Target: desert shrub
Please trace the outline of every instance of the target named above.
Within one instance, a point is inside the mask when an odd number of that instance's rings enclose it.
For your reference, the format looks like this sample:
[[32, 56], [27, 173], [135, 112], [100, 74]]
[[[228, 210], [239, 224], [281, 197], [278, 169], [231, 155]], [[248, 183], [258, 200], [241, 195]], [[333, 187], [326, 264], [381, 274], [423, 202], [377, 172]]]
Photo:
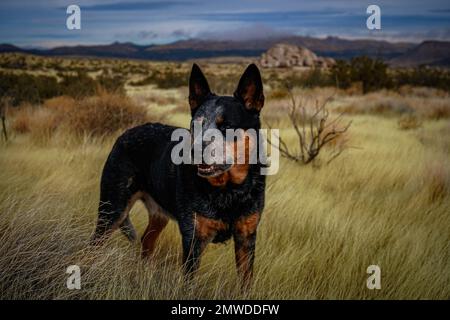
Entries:
[[339, 88], [346, 89], [350, 87], [352, 83], [359, 82], [362, 86], [363, 93], [367, 93], [374, 90], [386, 87], [387, 72], [386, 74], [387, 66], [379, 60], [374, 60], [365, 56], [353, 58], [351, 61], [338, 60], [335, 65], [331, 69], [331, 73], [330, 77], [334, 79], [336, 84]]
[[120, 93], [124, 94], [124, 86], [125, 80], [123, 76], [112, 76], [100, 75], [96, 80], [101, 88], [102, 88], [107, 91], [111, 92]]
[[427, 184], [429, 197], [430, 202], [436, 202], [441, 200], [445, 198], [449, 194], [450, 188], [450, 174], [447, 168], [444, 163], [438, 162], [433, 163], [429, 164], [424, 175]]
[[409, 69], [399, 69], [395, 71], [393, 76], [394, 80], [393, 80], [396, 87], [400, 87], [405, 85], [427, 87], [432, 87], [440, 89], [447, 91], [450, 91], [450, 71], [447, 69], [443, 69], [421, 66], [421, 67]]
[[0, 98], [7, 96], [12, 98], [11, 103], [14, 107], [26, 102], [33, 104], [41, 104], [46, 100], [61, 95], [65, 95], [78, 98], [95, 95], [100, 88], [110, 91], [119, 92], [123, 92], [123, 79], [119, 77], [112, 77], [102, 76], [97, 80], [93, 79], [83, 72], [79, 72], [75, 75], [60, 74], [61, 81], [59, 83], [56, 77], [50, 76], [37, 76], [25, 73], [21, 74], [8, 73], [0, 73]]
[[26, 104], [17, 108], [13, 112], [13, 120], [11, 126], [12, 130], [18, 133], [24, 134], [25, 133], [29, 134], [34, 143], [42, 144], [50, 140], [50, 139], [56, 130], [61, 124], [64, 118], [64, 114], [60, 112], [55, 112], [50, 109], [33, 106]]
[[302, 87], [306, 88], [319, 87], [323, 87], [333, 85], [333, 81], [330, 75], [327, 71], [318, 68], [314, 68], [305, 72], [293, 73], [287, 76], [281, 84], [285, 87]]
[[69, 120], [68, 127], [73, 133], [81, 135], [87, 134], [97, 136], [113, 133], [119, 130], [131, 127], [137, 124], [147, 122], [146, 110], [142, 107], [135, 104], [128, 98], [122, 95], [106, 93], [101, 93], [97, 96], [86, 98], [79, 102], [76, 106], [67, 116]]
[[446, 100], [440, 99], [429, 105], [428, 108], [425, 108], [424, 113], [426, 117], [430, 119], [437, 120], [446, 118], [450, 118], [450, 102], [447, 98]]
[[383, 88], [389, 88], [392, 86], [390, 77], [387, 72], [387, 64], [386, 64], [380, 60], [376, 59], [375, 60], [365, 56], [353, 58], [350, 63], [351, 70], [350, 72], [351, 76], [351, 80], [355, 82], [361, 82], [362, 84], [363, 93], [367, 93], [373, 91]]
[[24, 102], [36, 103], [40, 103], [44, 100], [57, 95], [58, 93], [58, 86], [56, 78], [48, 76], [35, 76], [24, 74], [2, 73], [0, 75], [0, 97], [8, 96], [12, 98], [11, 103], [12, 105], [16, 106]]
[[404, 130], [409, 130], [416, 129], [422, 126], [422, 122], [420, 118], [417, 115], [413, 114], [405, 114], [400, 117], [397, 122], [398, 124], [399, 129]]
[[11, 127], [15, 132], [23, 134], [23, 133], [27, 133], [31, 131], [31, 127], [33, 116], [33, 111], [31, 106], [24, 106], [24, 105], [19, 108], [14, 111], [16, 112], [12, 112], [13, 117], [13, 121], [12, 122]]
[[60, 90], [59, 93], [63, 95], [68, 95], [76, 98], [94, 95], [98, 87], [98, 83], [93, 79], [83, 72], [77, 72], [77, 75], [69, 75], [63, 74], [62, 79], [59, 85]]
[[52, 98], [49, 99], [44, 102], [43, 107], [51, 110], [58, 111], [65, 111], [67, 112], [75, 108], [76, 103], [75, 99], [69, 96], [66, 96], [62, 95], [64, 96], [59, 96]]
[[51, 99], [47, 101], [41, 106], [36, 106], [24, 105], [17, 108], [13, 111], [11, 129], [17, 133], [29, 133], [35, 141], [44, 142], [48, 141], [57, 130], [65, 131], [76, 136], [84, 136], [84, 135], [101, 137], [148, 121], [147, 113], [144, 107], [134, 104], [128, 97], [115, 93], [110, 93], [103, 91], [92, 97], [86, 97], [80, 100], [75, 100], [66, 96]]
[[142, 86], [152, 84], [156, 85], [158, 88], [165, 89], [182, 87], [187, 85], [189, 77], [189, 74], [185, 72], [176, 72], [171, 69], [167, 69], [163, 72], [159, 71], [154, 71], [151, 75], [146, 77], [143, 79], [138, 81], [130, 82], [130, 85], [135, 86]]
[[349, 89], [352, 84], [352, 74], [350, 65], [347, 61], [341, 60], [337, 60], [335, 64], [336, 65], [333, 65], [331, 69], [331, 73], [330, 77], [334, 80], [334, 82], [338, 88], [347, 89], [348, 87]]

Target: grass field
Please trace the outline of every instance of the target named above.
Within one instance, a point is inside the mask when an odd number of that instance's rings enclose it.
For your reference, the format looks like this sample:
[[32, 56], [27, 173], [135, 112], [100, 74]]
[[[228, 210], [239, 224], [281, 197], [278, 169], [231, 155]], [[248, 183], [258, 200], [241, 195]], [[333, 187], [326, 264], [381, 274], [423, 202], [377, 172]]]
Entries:
[[[139, 244], [129, 244], [118, 231], [102, 248], [89, 248], [87, 244], [96, 221], [101, 169], [119, 131], [100, 137], [81, 135], [76, 137], [63, 130], [57, 130], [44, 140], [36, 140], [32, 133], [12, 133], [9, 142], [0, 143], [0, 298], [7, 299], [266, 299], [450, 299], [450, 120], [446, 117], [436, 120], [424, 116], [422, 125], [409, 130], [400, 130], [398, 114], [359, 112], [353, 104], [364, 103], [364, 96], [354, 97], [342, 96], [331, 103], [337, 111], [344, 103], [351, 112], [344, 119], [353, 121], [349, 134], [350, 148], [328, 165], [324, 163], [304, 166], [282, 158], [278, 174], [269, 177], [266, 192], [266, 206], [258, 232], [254, 285], [251, 291], [243, 293], [238, 290], [232, 240], [224, 245], [210, 245], [205, 253], [195, 282], [186, 286], [182, 280], [180, 265], [181, 241], [176, 223], [172, 221], [160, 237], [156, 254], [151, 262], [141, 261]], [[167, 123], [187, 126], [189, 121], [185, 89], [155, 91], [145, 88], [128, 88], [128, 94], [146, 106], [150, 114]], [[268, 99], [263, 115], [268, 119], [276, 119], [283, 136], [290, 145], [296, 144], [294, 130], [289, 128], [282, 101]], [[67, 290], [65, 268], [74, 264], [82, 267], [81, 290]], [[381, 269], [381, 290], [369, 290], [366, 286], [368, 265], [379, 265]], [[142, 204], [136, 204], [131, 213], [131, 219], [141, 235], [146, 226], [147, 215]], [[449, 98], [445, 96], [439, 101], [431, 103], [448, 106]], [[387, 92], [366, 100], [386, 99]], [[311, 89], [310, 95], [325, 95]], [[392, 94], [395, 101], [402, 101], [397, 95]], [[155, 96], [163, 97], [163, 101], [155, 101]]]

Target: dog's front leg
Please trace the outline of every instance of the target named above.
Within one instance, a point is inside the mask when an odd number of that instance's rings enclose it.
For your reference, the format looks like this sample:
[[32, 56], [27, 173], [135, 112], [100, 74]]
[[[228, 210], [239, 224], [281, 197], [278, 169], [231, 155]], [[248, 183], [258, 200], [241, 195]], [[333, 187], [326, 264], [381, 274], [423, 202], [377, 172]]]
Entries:
[[234, 224], [234, 234], [233, 232], [235, 247], [235, 255], [237, 271], [242, 284], [241, 289], [245, 291], [250, 288], [253, 276], [253, 267], [255, 256], [256, 234], [257, 228], [260, 218], [260, 213], [255, 213], [247, 216], [240, 217]]
[[182, 232], [183, 252], [183, 264], [186, 276], [189, 280], [192, 279], [193, 275], [200, 265], [200, 257], [207, 245], [215, 236], [220, 229], [224, 227], [224, 224], [219, 220], [207, 218], [198, 214], [193, 214], [191, 218], [187, 220], [188, 222], [184, 224], [180, 224], [181, 234]]
[[205, 248], [207, 243], [201, 239], [200, 239], [194, 235], [190, 236], [191, 235], [182, 235], [183, 251], [183, 266], [185, 275], [187, 280], [192, 280], [194, 274], [198, 268], [200, 264], [200, 258], [202, 253]]

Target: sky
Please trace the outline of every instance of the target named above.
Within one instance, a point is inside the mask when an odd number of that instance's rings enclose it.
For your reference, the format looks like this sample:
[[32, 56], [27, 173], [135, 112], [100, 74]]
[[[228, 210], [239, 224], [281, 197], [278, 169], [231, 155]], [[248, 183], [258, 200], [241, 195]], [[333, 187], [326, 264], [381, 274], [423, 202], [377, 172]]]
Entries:
[[[23, 47], [46, 48], [65, 45], [105, 44], [115, 42], [132, 42], [143, 45], [167, 43], [192, 38], [224, 40], [240, 40], [269, 37], [281, 35], [298, 35], [318, 37], [335, 36], [346, 38], [362, 38], [395, 41], [419, 42], [423, 40], [450, 40], [450, 0], [392, 0], [388, 1], [344, 0], [316, 0], [312, 1], [290, 0], [166, 0], [89, 0], [40, 0], [1, 0], [0, 5], [0, 43], [9, 43]], [[381, 30], [368, 30], [366, 26], [367, 15], [366, 10], [370, 4], [377, 4], [381, 9]], [[68, 30], [66, 26], [67, 7], [73, 3], [81, 8], [81, 30]]]

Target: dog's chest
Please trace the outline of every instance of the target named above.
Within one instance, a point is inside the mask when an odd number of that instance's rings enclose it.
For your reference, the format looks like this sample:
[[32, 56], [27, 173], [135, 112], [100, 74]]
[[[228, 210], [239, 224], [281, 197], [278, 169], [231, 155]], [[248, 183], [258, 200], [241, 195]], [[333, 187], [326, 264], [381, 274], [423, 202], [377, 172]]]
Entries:
[[214, 243], [222, 243], [230, 239], [232, 235], [232, 231], [230, 226], [228, 225], [227, 227], [218, 231], [217, 232], [212, 241]]

